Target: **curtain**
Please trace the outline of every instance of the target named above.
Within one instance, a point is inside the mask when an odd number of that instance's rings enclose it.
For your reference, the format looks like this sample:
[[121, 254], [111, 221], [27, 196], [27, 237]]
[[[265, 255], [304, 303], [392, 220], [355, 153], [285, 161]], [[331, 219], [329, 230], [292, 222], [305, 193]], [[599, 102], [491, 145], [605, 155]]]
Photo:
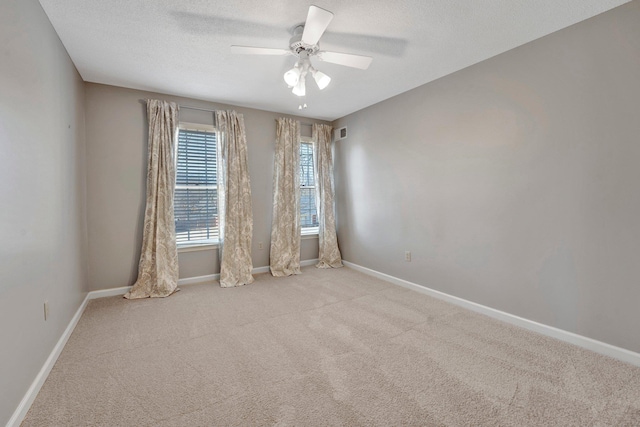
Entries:
[[331, 145], [331, 137], [332, 127], [327, 125], [319, 124], [313, 124], [312, 133], [316, 148], [316, 192], [319, 228], [319, 261], [316, 265], [317, 268], [337, 268], [343, 266], [337, 240], [335, 218], [333, 174], [333, 169]]
[[216, 124], [221, 136], [219, 147], [220, 152], [219, 187], [220, 249], [220, 287], [234, 287], [253, 283], [251, 252], [253, 225], [250, 180], [249, 175], [246, 136], [243, 115], [232, 111], [216, 111]]
[[270, 254], [270, 269], [273, 276], [287, 276], [300, 273], [300, 174], [299, 170], [300, 154], [300, 122], [289, 118], [278, 118], [277, 122], [273, 188], [273, 211]]
[[146, 204], [143, 233], [143, 239], [137, 280], [130, 291], [124, 297], [130, 299], [153, 297], [166, 297], [177, 291], [178, 273], [178, 259], [175, 232], [173, 197], [175, 185], [175, 155], [176, 133], [179, 109], [177, 104], [156, 100], [147, 100], [147, 113], [149, 125], [148, 135], [148, 162], [146, 192]]

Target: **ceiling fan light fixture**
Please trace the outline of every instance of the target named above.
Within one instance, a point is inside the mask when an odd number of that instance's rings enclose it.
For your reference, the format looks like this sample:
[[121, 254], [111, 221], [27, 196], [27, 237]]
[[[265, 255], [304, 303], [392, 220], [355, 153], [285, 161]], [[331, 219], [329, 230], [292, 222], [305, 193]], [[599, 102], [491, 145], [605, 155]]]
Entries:
[[[284, 80], [293, 94], [299, 97], [306, 97], [305, 80], [310, 72], [320, 90], [324, 90], [330, 83], [332, 79], [325, 74], [316, 70], [311, 64], [311, 57], [317, 57], [320, 61], [366, 70], [370, 65], [373, 58], [366, 56], [320, 50], [319, 42], [333, 18], [333, 13], [317, 6], [310, 5], [305, 23], [297, 25], [293, 29], [288, 49], [282, 49], [235, 45], [231, 47], [232, 52], [239, 54], [278, 55], [292, 55], [298, 58], [293, 68], [285, 72], [283, 76]], [[302, 108], [306, 107], [305, 103]]]
[[300, 71], [297, 65], [293, 68], [287, 71], [283, 76], [286, 83], [289, 87], [293, 87], [297, 85], [300, 79]]
[[294, 86], [292, 91], [294, 95], [301, 96], [305, 96], [306, 92], [305, 81], [305, 77], [304, 75], [299, 78], [299, 79], [296, 85]]
[[331, 78], [327, 75], [326, 74], [321, 72], [314, 69], [312, 69], [312, 74], [316, 83], [317, 84], [319, 89], [322, 90], [328, 86], [331, 80]]

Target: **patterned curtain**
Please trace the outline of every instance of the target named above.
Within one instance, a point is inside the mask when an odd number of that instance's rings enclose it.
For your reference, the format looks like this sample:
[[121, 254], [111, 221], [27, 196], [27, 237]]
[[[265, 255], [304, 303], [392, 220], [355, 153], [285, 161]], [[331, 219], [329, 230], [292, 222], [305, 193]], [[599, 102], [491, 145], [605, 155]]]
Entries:
[[220, 287], [234, 287], [253, 283], [251, 251], [253, 226], [250, 179], [248, 169], [246, 136], [243, 115], [232, 111], [216, 111], [216, 124], [221, 136], [219, 147], [221, 164], [219, 171], [219, 182], [221, 187], [219, 191], [220, 231]]
[[273, 276], [287, 276], [300, 273], [300, 177], [299, 173], [300, 151], [300, 122], [289, 118], [278, 118], [277, 123], [273, 186], [273, 214], [271, 236], [270, 259], [270, 269]]
[[331, 145], [331, 137], [332, 127], [327, 125], [319, 124], [313, 124], [312, 133], [316, 148], [316, 171], [317, 202], [319, 229], [319, 261], [316, 265], [317, 268], [335, 268], [342, 267], [341, 255], [338, 247], [336, 231], [334, 199], [333, 167]]
[[175, 141], [179, 107], [176, 104], [157, 100], [147, 100], [147, 114], [149, 123], [147, 184], [146, 189], [146, 204], [141, 255], [137, 280], [130, 291], [125, 294], [125, 298], [132, 299], [154, 297], [166, 297], [177, 291], [178, 273], [178, 259], [175, 232], [173, 197], [175, 185]]

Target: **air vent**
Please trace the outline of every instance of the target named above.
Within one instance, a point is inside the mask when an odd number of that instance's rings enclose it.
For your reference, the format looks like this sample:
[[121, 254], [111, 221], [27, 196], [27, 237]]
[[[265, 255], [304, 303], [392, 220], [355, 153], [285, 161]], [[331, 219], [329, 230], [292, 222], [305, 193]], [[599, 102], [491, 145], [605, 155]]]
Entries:
[[344, 127], [337, 129], [334, 131], [334, 135], [335, 141], [342, 140], [347, 138], [347, 127]]

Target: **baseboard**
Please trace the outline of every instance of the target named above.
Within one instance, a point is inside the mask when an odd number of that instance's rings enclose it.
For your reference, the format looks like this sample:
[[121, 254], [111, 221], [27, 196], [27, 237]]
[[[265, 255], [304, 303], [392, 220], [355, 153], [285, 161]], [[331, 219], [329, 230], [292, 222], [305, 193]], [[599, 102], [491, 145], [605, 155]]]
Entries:
[[[123, 295], [131, 289], [131, 286], [127, 286], [123, 287], [113, 288], [108, 289], [92, 291], [87, 296], [88, 300], [106, 297]], [[220, 274], [211, 274], [209, 275], [198, 276], [179, 279], [178, 284], [179, 286], [219, 280]], [[260, 267], [253, 268], [252, 274], [268, 273], [270, 269], [269, 265]], [[319, 259], [302, 260], [300, 263], [301, 267], [316, 265]]]
[[84, 299], [56, 344], [44, 364], [6, 425], [8, 427], [18, 427], [22, 422], [54, 365], [82, 315], [90, 298], [88, 294]]
[[640, 354], [635, 352], [567, 331], [540, 323], [454, 296], [383, 273], [350, 262], [342, 261], [345, 266], [402, 287], [409, 289], [446, 301], [453, 304], [523, 328], [544, 335], [611, 357], [636, 366], [640, 366]]
[[[132, 286], [124, 286], [126, 287], [113, 288], [101, 290], [93, 291], [89, 293], [89, 300], [98, 298], [114, 296], [123, 295], [129, 291]], [[219, 280], [219, 274], [211, 274], [209, 275], [199, 276], [184, 278], [178, 280], [178, 286], [186, 285], [205, 282]]]
[[[216, 280], [219, 280], [220, 274], [212, 274], [212, 275], [189, 278], [180, 279], [178, 282], [179, 285], [183, 285], [195, 283], [199, 283]], [[256, 267], [252, 269], [252, 274], [270, 273], [270, 266], [263, 266], [261, 267]], [[318, 261], [318, 259], [311, 259], [309, 260], [304, 260], [300, 262], [301, 267], [315, 265]]]
[[[212, 275], [199, 276], [188, 278], [179, 279], [178, 285], [185, 285], [212, 281], [219, 280], [220, 274], [210, 274]], [[270, 272], [270, 266], [263, 266], [261, 267], [256, 267], [252, 269], [252, 274], [257, 274], [266, 273]], [[315, 265], [318, 261], [318, 259], [302, 260], [300, 263], [301, 267]]]
[[213, 281], [219, 280], [220, 274], [209, 274], [211, 275], [198, 276], [187, 278], [180, 279], [178, 280], [178, 284], [179, 286]]
[[91, 291], [87, 296], [88, 300], [91, 300], [99, 298], [115, 296], [123, 295], [128, 292], [131, 288], [131, 286], [126, 286], [124, 287], [112, 288], [108, 289]]
[[253, 268], [252, 273], [253, 274], [257, 274], [266, 273], [270, 272], [270, 267], [268, 266], [262, 266], [264, 267], [259, 267]]
[[301, 267], [310, 266], [316, 265], [317, 264], [319, 260], [317, 259], [311, 259], [309, 260], [304, 260], [300, 262]]

